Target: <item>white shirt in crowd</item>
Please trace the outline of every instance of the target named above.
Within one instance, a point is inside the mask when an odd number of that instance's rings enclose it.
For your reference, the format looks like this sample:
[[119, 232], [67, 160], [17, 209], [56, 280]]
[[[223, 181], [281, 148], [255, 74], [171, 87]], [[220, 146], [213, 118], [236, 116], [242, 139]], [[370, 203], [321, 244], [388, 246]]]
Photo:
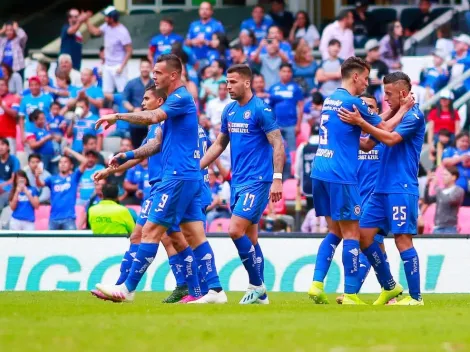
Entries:
[[354, 48], [354, 38], [353, 33], [351, 29], [345, 29], [343, 30], [340, 26], [338, 20], [326, 26], [322, 35], [319, 49], [321, 53], [323, 61], [329, 57], [328, 50], [328, 43], [333, 39], [337, 39], [341, 44], [341, 49], [339, 55], [341, 59], [345, 60], [350, 57], [355, 55]]
[[320, 35], [317, 29], [314, 25], [311, 24], [307, 29], [303, 28], [300, 29], [296, 32], [295, 37], [298, 38], [302, 38], [306, 41], [310, 48], [313, 48], [314, 46], [315, 41], [320, 39]]
[[221, 117], [224, 107], [233, 101], [228, 95], [226, 99], [222, 100], [218, 97], [209, 101], [207, 104], [206, 109], [206, 115], [212, 125], [216, 125], [221, 123]]
[[131, 37], [128, 30], [124, 25], [120, 23], [114, 27], [110, 26], [106, 23], [105, 23], [99, 27], [104, 37], [104, 45], [105, 49], [104, 53], [105, 59], [105, 64], [109, 66], [120, 65], [124, 60], [126, 52], [124, 47], [132, 43]]

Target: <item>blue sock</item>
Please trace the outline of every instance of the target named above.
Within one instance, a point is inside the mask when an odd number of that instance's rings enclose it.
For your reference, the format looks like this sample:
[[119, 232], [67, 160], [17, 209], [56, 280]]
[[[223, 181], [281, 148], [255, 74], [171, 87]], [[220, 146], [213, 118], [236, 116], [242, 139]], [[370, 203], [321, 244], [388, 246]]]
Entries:
[[135, 290], [142, 277], [151, 263], [152, 263], [157, 253], [158, 248], [158, 244], [154, 243], [141, 243], [139, 247], [130, 269], [129, 275], [125, 282], [127, 289], [131, 292]]
[[391, 274], [389, 265], [385, 258], [384, 254], [380, 248], [378, 243], [374, 242], [367, 248], [362, 251], [366, 255], [370, 263], [374, 269], [378, 278], [379, 282], [385, 290], [390, 290], [394, 288], [396, 284]]
[[193, 252], [189, 245], [187, 248], [180, 252], [178, 254], [179, 259], [183, 264], [182, 270], [188, 287], [189, 294], [194, 297], [199, 297], [202, 295], [200, 286], [199, 285], [199, 281], [198, 268], [197, 261]]
[[337, 247], [341, 241], [341, 238], [331, 233], [328, 233], [321, 243], [318, 251], [316, 259], [314, 272], [313, 281], [323, 282], [328, 272], [330, 265], [335, 253]]
[[[254, 246], [255, 250], [257, 267], [261, 279], [264, 283], [264, 258], [259, 242], [255, 245]], [[259, 299], [263, 300], [267, 297], [266, 293], [259, 297]]]
[[409, 291], [411, 297], [416, 300], [421, 300], [420, 281], [420, 277], [419, 260], [418, 255], [414, 247], [400, 253], [401, 258], [404, 264], [404, 269], [406, 277], [408, 283]]
[[199, 269], [207, 287], [207, 289], [213, 289], [218, 292], [222, 289], [215, 262], [214, 254], [212, 249], [208, 241], [207, 241], [197, 246], [193, 251], [197, 261]]
[[361, 252], [359, 255], [359, 262], [358, 279], [358, 283], [357, 281], [358, 286], [356, 290], [358, 292], [359, 292], [370, 270], [371, 266], [366, 256]]
[[207, 282], [206, 282], [202, 272], [203, 269], [199, 262], [197, 260], [198, 266], [198, 271], [199, 283], [201, 290], [201, 292], [203, 296], [207, 294], [209, 290], [209, 288]]
[[342, 256], [344, 271], [345, 280], [344, 283], [344, 294], [353, 294], [357, 293], [358, 281], [359, 256], [360, 248], [358, 240], [350, 239], [344, 239], [343, 242], [343, 251]]
[[122, 260], [120, 268], [120, 276], [117, 281], [115, 285], [119, 285], [126, 281], [127, 278], [129, 274], [129, 271], [132, 265], [133, 260], [138, 250], [139, 246], [139, 244], [132, 244], [131, 242], [129, 249], [125, 253]]
[[172, 256], [168, 257], [170, 267], [175, 278], [177, 287], [180, 287], [186, 285], [186, 281], [185, 276], [182, 270], [182, 269], [184, 265], [177, 254]]
[[241, 260], [245, 268], [248, 273], [249, 279], [249, 283], [255, 286], [259, 286], [263, 284], [259, 273], [256, 261], [256, 256], [255, 249], [249, 238], [244, 234], [243, 236], [233, 241], [238, 251]]
[[[386, 263], [386, 265], [389, 271], [390, 271], [390, 265], [388, 261], [388, 258], [386, 253], [383, 253]], [[383, 288], [383, 285], [380, 278], [379, 277], [379, 276], [375, 270], [374, 268], [374, 270], [377, 280], [382, 288]]]

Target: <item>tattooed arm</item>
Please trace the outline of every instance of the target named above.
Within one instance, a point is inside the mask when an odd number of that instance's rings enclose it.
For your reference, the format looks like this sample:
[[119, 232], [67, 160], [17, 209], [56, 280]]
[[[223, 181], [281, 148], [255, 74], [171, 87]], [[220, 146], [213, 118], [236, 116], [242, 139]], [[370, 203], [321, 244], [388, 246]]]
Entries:
[[[279, 129], [276, 129], [266, 134], [268, 140], [274, 150], [273, 157], [274, 174], [280, 173], [282, 174], [284, 166], [285, 160], [285, 149], [283, 143], [281, 134]], [[282, 179], [276, 178], [273, 181], [270, 192], [270, 197], [273, 202], [281, 201], [283, 188], [282, 183]]]
[[133, 124], [142, 125], [150, 125], [158, 123], [167, 119], [167, 114], [160, 108], [154, 110], [147, 110], [138, 112], [124, 113], [111, 114], [102, 116], [95, 124], [95, 129], [98, 129], [102, 124], [106, 130], [112, 125], [116, 123], [116, 121], [121, 120], [126, 121]]
[[201, 169], [204, 169], [217, 159], [227, 147], [230, 141], [229, 136], [221, 132], [218, 136], [217, 140], [212, 145], [206, 152], [203, 158], [201, 159], [200, 164]]

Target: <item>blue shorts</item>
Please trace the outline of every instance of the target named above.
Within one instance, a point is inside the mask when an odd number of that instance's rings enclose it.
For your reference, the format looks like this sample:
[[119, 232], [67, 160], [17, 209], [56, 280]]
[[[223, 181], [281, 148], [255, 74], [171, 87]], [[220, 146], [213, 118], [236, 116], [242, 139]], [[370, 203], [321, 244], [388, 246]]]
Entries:
[[418, 204], [419, 196], [408, 194], [391, 194], [373, 193], [363, 212], [360, 222], [360, 228], [381, 228], [387, 235], [390, 231], [394, 234], [417, 234]]
[[141, 210], [138, 218], [136, 222], [137, 225], [144, 226], [147, 221], [148, 216], [151, 208], [152, 206], [153, 198], [159, 185], [159, 182], [157, 182], [153, 184], [150, 192], [150, 196], [142, 202]]
[[313, 192], [313, 198], [316, 214], [318, 216], [328, 216], [334, 221], [344, 221], [348, 220], [355, 221], [359, 221], [361, 214], [361, 199], [357, 185], [342, 184], [325, 181], [313, 178], [312, 180]]
[[[375, 235], [374, 240], [376, 242], [382, 244], [384, 243], [384, 236], [385, 238], [388, 234], [383, 229], [379, 228], [378, 233]], [[366, 196], [363, 197], [361, 205], [362, 210], [364, 211], [368, 202], [369, 202], [370, 198], [373, 193], [373, 189], [372, 189], [368, 191]]]
[[155, 193], [148, 220], [156, 224], [164, 226], [169, 230], [174, 224], [178, 225], [185, 222], [201, 221], [205, 220], [202, 213], [201, 198], [202, 180], [171, 180], [163, 180], [159, 185]]
[[267, 206], [269, 199], [271, 184], [270, 182], [261, 182], [239, 187], [231, 187], [231, 206], [232, 214], [248, 220], [253, 224], [257, 224]]

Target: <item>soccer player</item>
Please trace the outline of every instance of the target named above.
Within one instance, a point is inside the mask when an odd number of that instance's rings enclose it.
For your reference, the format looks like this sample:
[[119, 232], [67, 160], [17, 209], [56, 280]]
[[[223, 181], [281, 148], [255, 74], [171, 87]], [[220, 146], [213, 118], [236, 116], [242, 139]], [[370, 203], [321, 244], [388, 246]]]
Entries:
[[[403, 287], [394, 281], [382, 251], [374, 239], [379, 229], [383, 229], [385, 233], [392, 232], [395, 237], [395, 242], [403, 262], [410, 295], [394, 305], [424, 305], [420, 290], [419, 257], [413, 245], [412, 236], [417, 234], [418, 202], [419, 195], [417, 178], [420, 154], [424, 140], [425, 128], [425, 118], [416, 103], [405, 115], [400, 123], [394, 131], [390, 132], [378, 129], [368, 123], [355, 112], [351, 113], [342, 109], [340, 113], [342, 121], [356, 125], [376, 139], [386, 145], [378, 174], [374, 192], [365, 208], [360, 223], [361, 248], [374, 268], [383, 286], [382, 292], [373, 305], [383, 305], [403, 292]], [[385, 99], [392, 110], [398, 107], [402, 98], [408, 95], [411, 90], [410, 78], [402, 72], [395, 72], [384, 76], [384, 85]], [[398, 172], [389, 172], [396, 169]]]
[[[128, 152], [128, 158], [138, 158], [147, 156], [146, 152], [161, 149], [162, 157], [162, 180], [157, 188], [147, 221], [143, 228], [141, 243], [132, 264], [129, 275], [123, 285], [97, 285], [97, 289], [109, 297], [128, 302], [134, 299], [135, 290], [143, 275], [156, 256], [158, 245], [164, 233], [175, 224], [180, 224], [182, 231], [193, 251], [197, 264], [207, 269], [206, 281], [209, 290], [203, 303], [225, 303], [227, 298], [221, 286], [215, 265], [214, 253], [205, 236], [201, 200], [201, 195], [203, 184], [199, 164], [199, 141], [196, 106], [192, 97], [181, 80], [182, 64], [179, 58], [173, 54], [159, 56], [155, 65], [153, 73], [156, 87], [164, 90], [168, 96], [167, 100], [159, 109], [132, 113], [104, 115], [96, 124], [97, 129], [102, 123], [107, 128], [118, 120], [123, 120], [133, 124], [151, 125], [165, 121], [162, 133], [162, 141], [160, 146], [157, 137], [153, 143], [148, 143], [137, 153]], [[190, 300], [196, 301], [202, 292], [194, 292]]]
[[249, 288], [239, 304], [263, 303], [268, 304], [264, 282], [264, 259], [258, 240], [258, 222], [270, 199], [275, 203], [282, 198], [282, 173], [285, 157], [283, 142], [278, 125], [271, 109], [263, 100], [253, 95], [251, 87], [252, 73], [248, 65], [238, 64], [230, 67], [227, 71], [227, 85], [231, 98], [235, 101], [226, 106], [222, 114], [222, 120], [221, 133], [200, 162], [203, 169], [216, 160], [230, 143], [232, 172], [231, 195], [232, 218], [229, 229], [229, 233], [238, 251], [241, 260], [249, 276]]

